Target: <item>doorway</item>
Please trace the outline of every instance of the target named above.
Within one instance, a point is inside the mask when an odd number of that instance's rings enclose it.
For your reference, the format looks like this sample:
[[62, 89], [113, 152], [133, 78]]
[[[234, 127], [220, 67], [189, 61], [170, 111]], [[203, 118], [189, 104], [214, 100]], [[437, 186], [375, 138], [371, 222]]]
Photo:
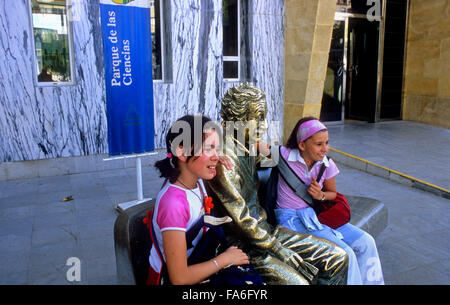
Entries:
[[379, 22], [371, 22], [366, 19], [360, 18], [349, 18], [348, 21], [348, 78], [345, 114], [346, 118], [366, 121], [375, 122], [376, 118], [377, 83], [378, 71], [378, 40]]
[[335, 20], [330, 48], [326, 78], [324, 86], [324, 92], [322, 100], [322, 105], [320, 117], [321, 121], [342, 121], [344, 118], [344, 95], [345, 91], [344, 89], [346, 80], [345, 79], [346, 75], [345, 71], [346, 67], [345, 62], [346, 57], [344, 53], [346, 49], [345, 37], [346, 27], [346, 22], [344, 18], [340, 20]]
[[346, 119], [352, 119], [373, 122], [377, 121], [378, 78], [379, 56], [379, 34], [380, 22], [367, 20], [366, 15], [348, 14], [336, 14], [332, 37], [325, 83], [320, 119], [325, 122], [333, 122], [342, 123]]

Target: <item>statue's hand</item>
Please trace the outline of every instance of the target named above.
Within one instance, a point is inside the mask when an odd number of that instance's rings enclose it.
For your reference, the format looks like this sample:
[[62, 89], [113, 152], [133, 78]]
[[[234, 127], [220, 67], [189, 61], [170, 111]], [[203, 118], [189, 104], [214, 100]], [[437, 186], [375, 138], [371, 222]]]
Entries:
[[293, 267], [293, 268], [297, 269], [302, 265], [303, 261], [303, 260], [297, 253], [290, 249], [284, 247], [280, 247], [277, 252], [278, 253], [275, 253], [279, 259], [286, 263], [287, 263]]
[[275, 253], [278, 258], [284, 262], [288, 264], [299, 272], [308, 279], [311, 283], [314, 282], [316, 276], [318, 272], [318, 269], [312, 265], [302, 259], [299, 254], [292, 250], [284, 247], [280, 247]]
[[219, 157], [219, 163], [223, 165], [227, 170], [231, 170], [233, 166], [231, 159], [227, 155], [223, 154], [222, 153]]

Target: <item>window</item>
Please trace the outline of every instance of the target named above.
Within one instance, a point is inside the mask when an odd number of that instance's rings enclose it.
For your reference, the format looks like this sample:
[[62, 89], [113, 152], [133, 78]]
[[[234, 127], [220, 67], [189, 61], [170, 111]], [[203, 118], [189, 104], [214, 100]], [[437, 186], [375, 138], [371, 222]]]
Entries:
[[163, 42], [163, 38], [162, 31], [163, 33], [162, 20], [163, 20], [162, 15], [161, 0], [154, 0], [150, 1], [151, 21], [151, 30], [152, 52], [153, 80], [162, 80], [164, 73], [163, 69], [164, 67], [163, 63], [164, 61]]
[[73, 83], [73, 75], [72, 60], [73, 56], [71, 38], [68, 22], [66, 0], [31, 0], [32, 21], [36, 59], [36, 77], [39, 84]]
[[240, 6], [239, 0], [223, 0], [223, 78], [227, 80], [240, 80]]

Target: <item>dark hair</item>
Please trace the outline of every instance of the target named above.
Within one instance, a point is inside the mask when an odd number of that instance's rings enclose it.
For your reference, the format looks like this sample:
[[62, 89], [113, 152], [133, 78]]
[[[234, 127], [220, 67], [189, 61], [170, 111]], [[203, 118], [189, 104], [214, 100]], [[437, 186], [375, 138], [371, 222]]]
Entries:
[[317, 118], [310, 116], [306, 117], [304, 117], [299, 120], [296, 124], [289, 137], [285, 145], [285, 147], [292, 149], [294, 149], [298, 148], [297, 136], [297, 132], [300, 125], [305, 122], [312, 120], [318, 120]]
[[[183, 125], [190, 128], [190, 142], [185, 144], [182, 137], [180, 143], [173, 143], [183, 146], [183, 152], [188, 155], [187, 160], [193, 157], [196, 158], [194, 153], [201, 151], [203, 142], [206, 138], [205, 127], [210, 127], [220, 134], [220, 129], [218, 125], [213, 122], [210, 118], [202, 115], [187, 115], [178, 119], [170, 128], [166, 136], [166, 145], [167, 153], [172, 155], [156, 162], [155, 161], [155, 166], [160, 172], [160, 176], [168, 179], [172, 184], [176, 181], [180, 174], [180, 171], [178, 167], [178, 159], [176, 155], [175, 149], [172, 149], [172, 144], [174, 140], [187, 130], [183, 128]], [[202, 136], [201, 143], [198, 143], [195, 139], [196, 128], [201, 126], [195, 126], [195, 122], [198, 122], [201, 118], [201, 124]], [[177, 129], [173, 127], [175, 126], [182, 127]], [[218, 139], [221, 139], [220, 135]]]

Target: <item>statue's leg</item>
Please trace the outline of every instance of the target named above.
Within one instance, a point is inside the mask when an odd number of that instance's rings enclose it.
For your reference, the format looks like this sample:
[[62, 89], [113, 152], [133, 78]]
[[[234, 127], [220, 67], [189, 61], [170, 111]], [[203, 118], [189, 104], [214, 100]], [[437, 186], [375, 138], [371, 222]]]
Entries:
[[308, 234], [301, 233], [290, 230], [282, 226], [277, 226], [273, 233], [284, 246], [291, 249], [296, 252], [307, 262], [313, 265], [319, 269], [317, 284], [324, 284], [331, 285], [335, 284], [344, 285], [347, 283], [347, 279], [348, 257], [345, 251], [340, 247], [331, 241]]
[[276, 258], [268, 254], [263, 255], [265, 256], [257, 256], [251, 258], [251, 262], [253, 266], [258, 273], [263, 279], [266, 284], [273, 285], [309, 285], [308, 279], [306, 279], [293, 268]]

